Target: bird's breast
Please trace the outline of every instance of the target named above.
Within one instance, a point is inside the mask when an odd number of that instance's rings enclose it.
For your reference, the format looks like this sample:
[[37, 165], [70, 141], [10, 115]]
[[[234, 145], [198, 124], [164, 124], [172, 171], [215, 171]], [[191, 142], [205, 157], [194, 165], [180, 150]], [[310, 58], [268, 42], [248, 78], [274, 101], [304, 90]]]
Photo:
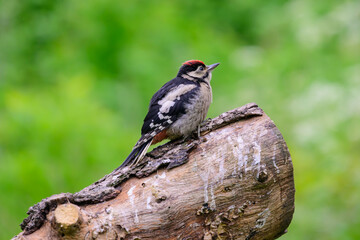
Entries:
[[210, 85], [206, 83], [200, 83], [197, 94], [192, 98], [190, 100], [188, 104], [186, 104], [186, 113], [174, 122], [169, 128], [167, 132], [169, 137], [173, 139], [180, 137], [185, 137], [191, 134], [201, 123], [206, 117], [210, 104], [212, 101], [212, 90]]

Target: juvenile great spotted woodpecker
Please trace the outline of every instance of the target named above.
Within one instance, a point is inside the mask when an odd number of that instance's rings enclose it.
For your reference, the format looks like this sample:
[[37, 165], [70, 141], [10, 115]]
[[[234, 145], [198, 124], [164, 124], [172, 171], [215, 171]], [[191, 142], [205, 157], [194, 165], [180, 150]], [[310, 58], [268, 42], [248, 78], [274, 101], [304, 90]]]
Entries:
[[175, 139], [190, 136], [197, 128], [199, 135], [200, 124], [205, 118], [207, 114], [209, 106], [212, 101], [212, 90], [210, 85], [211, 73], [219, 64], [205, 65], [202, 61], [196, 60], [189, 60], [182, 64], [176, 77], [164, 85], [155, 93], [151, 99], [148, 111], [141, 130], [141, 136], [134, 147], [132, 151], [119, 168], [123, 168], [131, 163], [131, 165], [136, 164], [144, 157], [150, 145], [155, 144], [165, 139]]

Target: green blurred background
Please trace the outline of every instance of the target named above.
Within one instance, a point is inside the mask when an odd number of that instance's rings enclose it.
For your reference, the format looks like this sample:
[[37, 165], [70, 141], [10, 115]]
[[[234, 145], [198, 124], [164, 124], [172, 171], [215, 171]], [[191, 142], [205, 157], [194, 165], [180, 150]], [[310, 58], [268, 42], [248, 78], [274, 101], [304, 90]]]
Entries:
[[20, 231], [19, 225], [29, 207], [47, 196], [62, 192], [75, 192], [92, 183], [118, 166], [127, 155], [140, 135], [140, 128], [152, 94], [175, 75], [182, 62], [191, 59], [201, 59], [207, 64], [221, 62], [220, 67], [214, 71], [212, 84], [214, 97], [208, 116], [213, 117], [249, 102], [257, 102], [275, 122], [287, 141], [294, 163], [296, 191], [296, 210], [288, 232], [280, 239], [360, 239], [360, 25], [360, 0], [339, 1], [286, 0], [264, 1], [257, 0], [203, 1], [187, 1], [89, 0], [85, 1], [51, 0], [0, 0], [0, 221], [0, 239], [9, 239]]

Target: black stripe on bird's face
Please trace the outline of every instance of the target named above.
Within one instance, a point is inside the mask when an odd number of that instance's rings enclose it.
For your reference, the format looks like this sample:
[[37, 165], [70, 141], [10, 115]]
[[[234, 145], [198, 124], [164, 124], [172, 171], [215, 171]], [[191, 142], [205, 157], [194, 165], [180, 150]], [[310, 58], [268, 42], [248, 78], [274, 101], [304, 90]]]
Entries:
[[[187, 75], [191, 77], [199, 77], [204, 74], [205, 71], [203, 70], [206, 70], [206, 66], [202, 61], [196, 60], [192, 60], [185, 62], [180, 68], [177, 76], [182, 76], [183, 74]], [[202, 72], [203, 74], [201, 74]]]

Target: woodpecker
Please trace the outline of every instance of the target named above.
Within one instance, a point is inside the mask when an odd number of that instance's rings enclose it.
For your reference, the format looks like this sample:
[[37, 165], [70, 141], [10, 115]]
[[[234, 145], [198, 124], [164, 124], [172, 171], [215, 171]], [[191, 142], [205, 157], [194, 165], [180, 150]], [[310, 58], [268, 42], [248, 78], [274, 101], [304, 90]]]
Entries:
[[176, 77], [162, 86], [153, 96], [150, 101], [148, 112], [145, 118], [141, 131], [141, 136], [126, 159], [118, 169], [130, 165], [137, 164], [145, 155], [150, 145], [155, 144], [165, 139], [173, 140], [183, 137], [189, 137], [197, 128], [199, 136], [200, 125], [204, 120], [207, 114], [212, 98], [212, 89], [210, 83], [212, 72], [219, 64], [205, 65], [201, 60], [189, 60], [182, 64]]

